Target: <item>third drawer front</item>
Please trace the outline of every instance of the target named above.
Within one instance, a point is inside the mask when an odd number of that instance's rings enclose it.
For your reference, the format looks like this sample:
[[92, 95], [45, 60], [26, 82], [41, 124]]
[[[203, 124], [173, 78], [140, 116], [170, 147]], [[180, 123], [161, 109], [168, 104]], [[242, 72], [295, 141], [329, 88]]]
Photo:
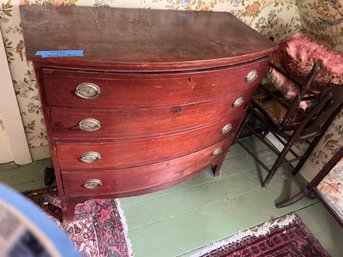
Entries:
[[51, 108], [50, 114], [53, 131], [52, 137], [58, 139], [77, 139], [81, 140], [85, 139], [114, 138], [137, 136], [155, 135], [169, 133], [201, 126], [224, 118], [231, 114], [241, 116], [246, 108], [255, 89], [251, 88], [245, 92], [240, 91], [234, 92], [231, 96], [218, 100], [195, 104], [177, 106], [166, 108], [127, 110], [116, 109], [109, 111], [96, 111], [85, 109]]
[[59, 165], [61, 169], [70, 170], [108, 168], [121, 168], [132, 167], [151, 164], [171, 159], [198, 151], [225, 138], [233, 138], [239, 123], [239, 117], [234, 116], [213, 125], [198, 129], [153, 138], [136, 140], [120, 140], [91, 143], [65, 143], [57, 142], [56, 145]]
[[200, 151], [175, 159], [150, 165], [124, 169], [92, 171], [61, 171], [64, 191], [67, 196], [89, 196], [112, 195], [116, 197], [136, 195], [155, 191], [181, 182], [194, 175], [209, 165], [214, 163], [226, 153], [232, 141], [228, 138]]

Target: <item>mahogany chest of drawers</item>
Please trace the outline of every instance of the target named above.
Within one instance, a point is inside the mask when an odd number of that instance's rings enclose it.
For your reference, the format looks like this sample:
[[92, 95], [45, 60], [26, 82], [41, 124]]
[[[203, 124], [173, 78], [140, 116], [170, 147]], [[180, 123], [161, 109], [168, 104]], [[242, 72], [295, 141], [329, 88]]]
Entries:
[[270, 53], [275, 49], [275, 45], [228, 13], [216, 13], [74, 7], [20, 6], [27, 58], [33, 61], [41, 98], [55, 173], [64, 213], [66, 220], [72, 217], [75, 204], [93, 198], [130, 196], [151, 192], [174, 185], [191, 177], [211, 164], [215, 174], [219, 174], [219, 169], [232, 142], [254, 91], [266, 71]]

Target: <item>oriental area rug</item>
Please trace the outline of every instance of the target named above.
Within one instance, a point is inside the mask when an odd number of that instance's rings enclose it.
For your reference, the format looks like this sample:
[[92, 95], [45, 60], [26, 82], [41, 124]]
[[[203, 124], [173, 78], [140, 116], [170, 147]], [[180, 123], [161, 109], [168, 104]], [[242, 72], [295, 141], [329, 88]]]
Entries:
[[253, 229], [240, 232], [237, 234], [223, 240], [215, 242], [208, 246], [198, 249], [189, 256], [194, 257], [271, 257], [326, 257], [330, 256], [320, 244], [317, 239], [313, 236], [309, 230], [298, 216], [293, 214], [263, 224]]
[[60, 221], [62, 217], [61, 206], [61, 202], [58, 196], [56, 188], [48, 188], [22, 193], [38, 205], [50, 216], [54, 219], [58, 226], [64, 229], [68, 235], [70, 239], [74, 242], [75, 246], [80, 253], [82, 257], [130, 257], [132, 254], [129, 240], [127, 236], [127, 230], [125, 218], [121, 209], [118, 199], [98, 199], [90, 200], [76, 206], [74, 220], [67, 224], [62, 225]]

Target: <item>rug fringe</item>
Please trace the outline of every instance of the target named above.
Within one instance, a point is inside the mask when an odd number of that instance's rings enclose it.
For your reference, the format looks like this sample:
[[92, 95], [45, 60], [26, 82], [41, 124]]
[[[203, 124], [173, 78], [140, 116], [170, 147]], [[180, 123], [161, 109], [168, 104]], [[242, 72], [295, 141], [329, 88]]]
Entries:
[[128, 250], [129, 256], [133, 257], [134, 255], [132, 249], [132, 245], [130, 240], [128, 236], [128, 228], [125, 215], [124, 216], [124, 211], [121, 206], [119, 199], [116, 199], [117, 209], [121, 219], [124, 230], [125, 239], [128, 247]]
[[268, 235], [270, 233], [271, 229], [277, 227], [282, 228], [286, 226], [295, 220], [298, 216], [295, 214], [288, 214], [286, 216], [269, 221], [266, 222], [256, 227], [249, 229], [244, 230], [240, 230], [237, 234], [232, 235], [227, 238], [216, 241], [205, 247], [199, 249], [192, 253], [189, 257], [198, 257], [203, 255], [216, 249], [228, 244], [241, 240], [246, 237], [249, 236], [254, 236], [259, 237]]

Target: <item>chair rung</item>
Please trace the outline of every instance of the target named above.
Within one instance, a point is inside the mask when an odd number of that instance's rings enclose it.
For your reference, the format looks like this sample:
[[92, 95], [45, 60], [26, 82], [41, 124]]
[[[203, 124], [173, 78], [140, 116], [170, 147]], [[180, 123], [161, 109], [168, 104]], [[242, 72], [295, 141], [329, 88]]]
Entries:
[[271, 150], [277, 155], [281, 154], [280, 153], [280, 151], [273, 145], [268, 141], [265, 140], [261, 135], [254, 131], [254, 129], [253, 129], [248, 125], [246, 125], [246, 128], [255, 136]]
[[[270, 140], [266, 140], [252, 128], [248, 125], [246, 123], [245, 127], [255, 136], [261, 141], [271, 150], [277, 155], [278, 155], [282, 152], [276, 148], [273, 144], [268, 141]], [[272, 133], [279, 141], [281, 143], [285, 146], [286, 144], [287, 143], [283, 142], [282, 137], [279, 136], [275, 131], [271, 130], [270, 133]], [[295, 156], [298, 157], [298, 156], [292, 149], [288, 150]]]
[[291, 137], [290, 136], [283, 132], [282, 129], [278, 129], [273, 123], [272, 121], [268, 121], [264, 116], [265, 115], [261, 114], [259, 110], [255, 108], [252, 108], [251, 111], [251, 113], [255, 115], [255, 117], [268, 126], [268, 129], [272, 132], [276, 133], [281, 136], [287, 140]]
[[[287, 143], [283, 142], [282, 138], [277, 134], [274, 134], [273, 132], [273, 134], [279, 141], [281, 143], [285, 146], [286, 144]], [[299, 157], [297, 153], [294, 152], [294, 150], [292, 150], [292, 147], [289, 151], [296, 157], [298, 158]]]
[[269, 168], [258, 158], [255, 154], [238, 139], [237, 142], [245, 151], [249, 153], [250, 156], [262, 166], [265, 170], [269, 172]]
[[298, 161], [306, 157], [307, 156], [299, 156], [301, 157], [297, 157], [290, 160], [287, 160], [282, 163], [281, 163], [280, 167], [281, 166], [297, 161]]
[[309, 135], [301, 136], [295, 141], [301, 141], [308, 140], [319, 136], [323, 133], [321, 131], [318, 131], [316, 132]]

